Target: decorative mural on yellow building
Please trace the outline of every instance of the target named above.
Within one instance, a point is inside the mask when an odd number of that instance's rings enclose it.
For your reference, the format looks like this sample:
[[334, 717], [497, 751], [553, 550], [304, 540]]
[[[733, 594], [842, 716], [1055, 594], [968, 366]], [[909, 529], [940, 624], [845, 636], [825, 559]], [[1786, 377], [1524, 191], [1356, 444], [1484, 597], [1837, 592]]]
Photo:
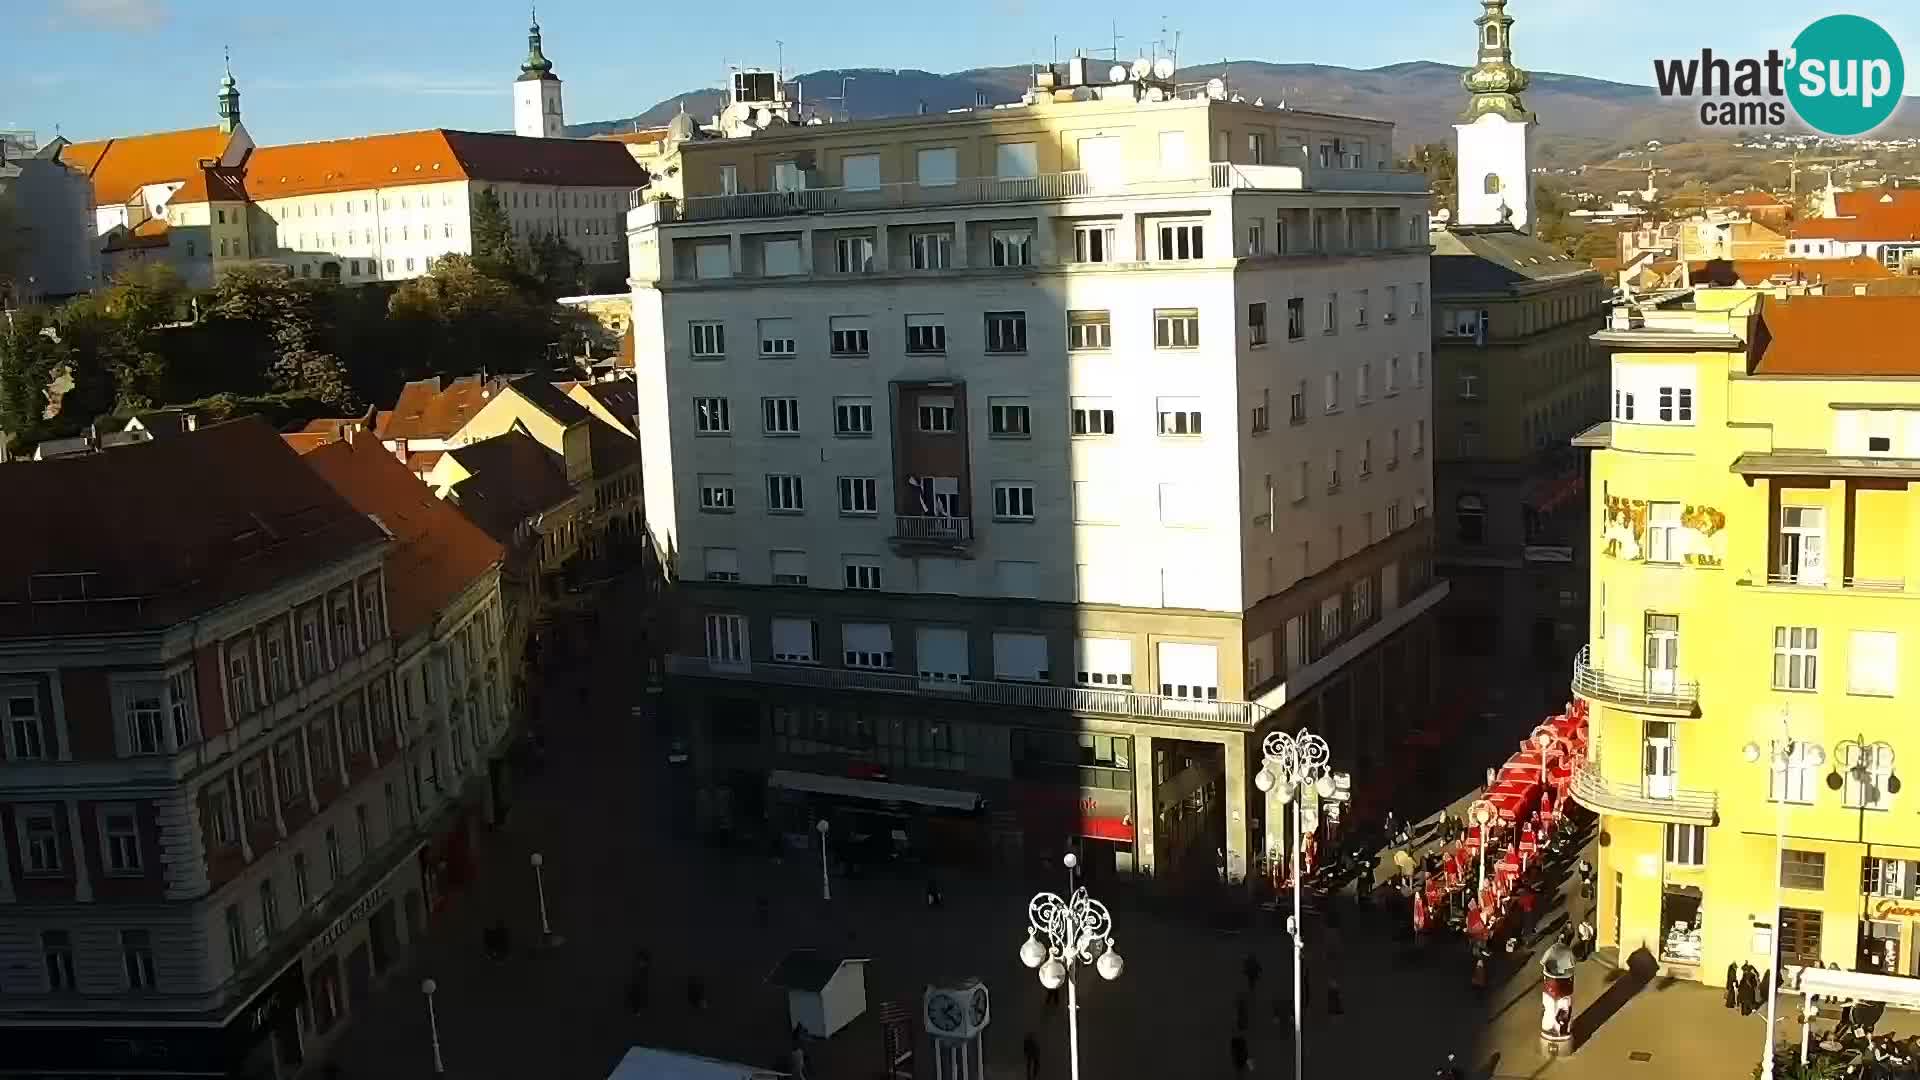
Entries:
[[[1718, 509], [1705, 505], [1666, 503], [1607, 495], [1600, 549], [1604, 556], [1625, 561], [1675, 563], [1706, 567], [1722, 567], [1726, 553], [1726, 515]], [[1663, 512], [1671, 516], [1666, 520], [1659, 519]], [[1674, 508], [1664, 512], [1660, 507]]]

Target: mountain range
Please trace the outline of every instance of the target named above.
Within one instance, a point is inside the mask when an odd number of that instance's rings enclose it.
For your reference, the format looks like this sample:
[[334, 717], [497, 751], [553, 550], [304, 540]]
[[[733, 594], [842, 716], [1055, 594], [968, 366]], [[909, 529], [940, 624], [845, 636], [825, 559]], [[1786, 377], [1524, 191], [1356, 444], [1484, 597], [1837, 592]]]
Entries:
[[[1395, 122], [1398, 153], [1420, 143], [1451, 141], [1453, 123], [1466, 98], [1459, 81], [1463, 67], [1419, 60], [1369, 69], [1242, 60], [1182, 67], [1175, 76], [1178, 83], [1199, 82], [1222, 75], [1236, 94], [1271, 104], [1373, 117]], [[1532, 72], [1532, 85], [1523, 98], [1540, 120], [1539, 165], [1575, 165], [1643, 145], [1650, 139], [1672, 142], [1695, 140], [1712, 131], [1700, 125], [1693, 105], [1661, 99], [1652, 87], [1552, 72]], [[792, 76], [791, 92], [839, 117], [857, 119], [972, 107], [979, 92], [994, 104], [1016, 100], [1030, 83], [1030, 66], [1018, 65], [938, 73], [915, 69], [863, 68], [821, 70]], [[676, 94], [629, 118], [568, 126], [567, 134], [581, 136], [663, 125], [683, 109], [704, 122], [725, 102], [722, 88], [703, 88]], [[1904, 108], [1879, 137], [1920, 135], [1920, 109]], [[1106, 61], [1089, 61], [1090, 68], [1103, 69]]]

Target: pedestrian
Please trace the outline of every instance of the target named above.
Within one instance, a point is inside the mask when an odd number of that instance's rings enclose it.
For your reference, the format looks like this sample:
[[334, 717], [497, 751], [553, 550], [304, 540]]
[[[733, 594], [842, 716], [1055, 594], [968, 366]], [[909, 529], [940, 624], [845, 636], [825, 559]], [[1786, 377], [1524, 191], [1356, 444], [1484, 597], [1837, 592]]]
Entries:
[[790, 1053], [791, 1067], [791, 1075], [794, 1080], [806, 1080], [808, 1073], [808, 1063], [807, 1056], [804, 1046], [795, 1044]]
[[699, 975], [688, 975], [686, 987], [687, 998], [690, 1008], [697, 1010], [704, 1010], [707, 1003], [704, 982]]
[[1577, 960], [1584, 961], [1593, 953], [1595, 942], [1595, 932], [1592, 921], [1594, 913], [1590, 911], [1582, 920], [1576, 929], [1575, 950]]
[[1730, 962], [1727, 969], [1723, 1003], [1726, 1009], [1731, 1010], [1737, 1008], [1737, 995], [1740, 976], [1738, 963]]
[[1250, 992], [1255, 992], [1262, 973], [1262, 968], [1256, 953], [1250, 951], [1246, 956], [1243, 962], [1243, 972]]
[[1025, 1072], [1026, 1080], [1037, 1080], [1040, 1069], [1040, 1048], [1033, 1031], [1028, 1031], [1023, 1038], [1022, 1048], [1025, 1065]]
[[1742, 965], [1738, 996], [1739, 1008], [1741, 1016], [1752, 1015], [1757, 1001], [1758, 973], [1749, 963]]
[[1520, 916], [1520, 933], [1526, 940], [1531, 941], [1535, 927], [1535, 912], [1537, 900], [1534, 889], [1530, 885], [1520, 889], [1514, 897]]
[[1249, 1051], [1247, 1041], [1243, 1035], [1237, 1033], [1230, 1039], [1230, 1054], [1236, 1075], [1243, 1075], [1249, 1071], [1253, 1063]]
[[1754, 1006], [1756, 1010], [1763, 1008], [1770, 995], [1769, 986], [1773, 972], [1769, 971], [1761, 974], [1756, 985], [1755, 1002]]
[[926, 903], [929, 908], [939, 908], [942, 904], [942, 896], [936, 881], [930, 877], [926, 885]]

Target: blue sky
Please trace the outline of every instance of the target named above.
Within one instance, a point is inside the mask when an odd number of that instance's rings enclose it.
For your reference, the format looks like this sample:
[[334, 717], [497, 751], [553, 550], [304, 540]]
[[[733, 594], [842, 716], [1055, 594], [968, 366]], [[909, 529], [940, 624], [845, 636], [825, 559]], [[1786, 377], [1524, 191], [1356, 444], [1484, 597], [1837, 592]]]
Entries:
[[[509, 84], [525, 51], [526, 8], [496, 0], [344, 0], [296, 4], [275, 0], [238, 5], [217, 0], [21, 0], [29, 10], [9, 14], [8, 62], [0, 66], [0, 125], [83, 139], [211, 124], [223, 46], [231, 46], [248, 128], [260, 142], [273, 143], [438, 126], [491, 130], [510, 127]], [[780, 38], [789, 72], [843, 66], [915, 67], [938, 71], [1048, 59], [1057, 35], [1062, 57], [1076, 47], [1106, 47], [1116, 20], [1125, 52], [1142, 51], [1166, 29], [1181, 31], [1180, 58], [1185, 64], [1228, 58], [1375, 66], [1416, 59], [1470, 63], [1478, 0], [1367, 0], [1360, 4], [1297, 0], [1275, 5], [1217, 4], [1200, 9], [1123, 0], [1099, 4], [988, 0], [967, 4], [901, 4], [894, 0], [817, 0], [802, 4], [721, 6], [640, 0], [547, 0], [540, 6], [548, 53], [565, 82], [568, 120], [575, 122], [629, 116], [678, 91], [720, 83], [729, 63], [773, 65]], [[1648, 84], [1653, 56], [1685, 55], [1709, 44], [1724, 55], [1748, 55], [1786, 44], [1814, 15], [1843, 10], [1878, 20], [1902, 45], [1910, 64], [1920, 68], [1920, 8], [1911, 0], [1854, 0], [1842, 8], [1791, 0], [1747, 0], [1735, 5], [1646, 0], [1510, 0], [1518, 58], [1524, 66]], [[1910, 74], [1907, 92], [1920, 94], [1920, 69]]]

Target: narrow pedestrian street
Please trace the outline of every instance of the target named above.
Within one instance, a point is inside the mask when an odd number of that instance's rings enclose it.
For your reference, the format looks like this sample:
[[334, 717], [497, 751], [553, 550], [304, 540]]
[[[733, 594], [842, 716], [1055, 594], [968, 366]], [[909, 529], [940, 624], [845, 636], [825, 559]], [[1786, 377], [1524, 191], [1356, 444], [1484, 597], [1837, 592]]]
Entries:
[[[433, 1054], [421, 979], [433, 977], [440, 1047], [448, 1075], [462, 1079], [603, 1078], [629, 1046], [644, 1043], [784, 1069], [791, 1044], [784, 993], [764, 980], [790, 947], [817, 946], [869, 959], [866, 1014], [832, 1039], [808, 1048], [812, 1077], [863, 1079], [881, 1074], [880, 1003], [907, 1006], [924, 1076], [932, 1073], [917, 1008], [928, 982], [979, 975], [994, 995], [986, 1048], [991, 1075], [1021, 1076], [1022, 1039], [1031, 1031], [1041, 1049], [1041, 1077], [1066, 1077], [1066, 1018], [1017, 959], [1031, 893], [1062, 888], [1065, 874], [942, 879], [943, 906], [929, 909], [920, 876], [834, 879], [831, 902], [822, 901], [818, 858], [708, 850], [675, 825], [681, 799], [658, 720], [633, 713], [645, 700], [627, 639], [609, 617], [582, 700], [567, 682], [544, 696], [547, 767], [521, 781], [509, 822], [485, 838], [478, 881], [452, 904], [421, 947], [355, 1019], [333, 1058], [345, 1079], [431, 1076]], [[1355, 910], [1348, 892], [1335, 930], [1309, 925], [1307, 1075], [1426, 1078], [1454, 1052], [1472, 1077], [1627, 1076], [1746, 1077], [1760, 1044], [1762, 1021], [1722, 1010], [1718, 991], [1678, 981], [1616, 987], [1610, 969], [1583, 963], [1577, 981], [1578, 1053], [1552, 1062], [1538, 1049], [1539, 975], [1534, 957], [1508, 957], [1483, 1001], [1470, 990], [1465, 947], [1437, 941], [1416, 959], [1381, 915]], [[1258, 955], [1263, 973], [1247, 1004], [1253, 1076], [1291, 1076], [1290, 1007], [1291, 959], [1282, 929], [1263, 911], [1241, 932], [1220, 932], [1205, 918], [1118, 883], [1095, 889], [1112, 910], [1126, 973], [1112, 984], [1087, 976], [1080, 987], [1083, 1076], [1228, 1077], [1245, 957]], [[627, 972], [638, 949], [651, 953], [648, 1001], [637, 1015], [627, 1006]], [[543, 854], [547, 905], [560, 945], [542, 945], [531, 853]], [[512, 956], [492, 961], [481, 950], [482, 928], [501, 918], [512, 928]], [[1344, 1015], [1327, 1014], [1327, 979], [1342, 985]], [[705, 1007], [690, 1005], [689, 979], [700, 980]], [[1542, 927], [1566, 916], [1558, 903], [1541, 913]], [[1591, 903], [1573, 899], [1575, 917]]]

